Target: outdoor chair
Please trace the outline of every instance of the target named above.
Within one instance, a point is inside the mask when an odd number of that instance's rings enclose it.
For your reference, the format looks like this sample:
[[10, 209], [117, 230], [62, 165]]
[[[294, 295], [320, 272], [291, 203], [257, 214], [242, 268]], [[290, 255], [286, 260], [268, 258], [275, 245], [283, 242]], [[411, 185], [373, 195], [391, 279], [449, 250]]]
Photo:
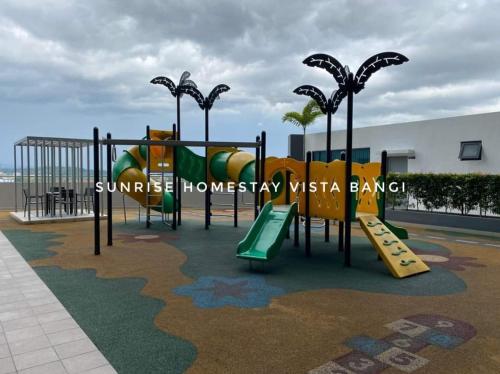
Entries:
[[88, 212], [86, 213], [90, 213], [90, 209], [91, 207], [93, 212], [94, 208], [94, 188], [90, 187], [86, 187], [84, 191], [83, 195], [77, 195], [76, 204], [77, 207], [79, 203], [83, 203], [86, 211]]
[[75, 198], [75, 194], [73, 189], [62, 189], [61, 192], [60, 198], [58, 201], [60, 205], [64, 208], [64, 212], [67, 213], [71, 214], [76, 213], [77, 207], [77, 202]]
[[28, 206], [40, 204], [43, 213], [44, 199], [43, 195], [32, 195], [28, 193], [27, 189], [23, 189], [24, 199], [25, 199], [24, 204], [24, 216], [26, 216], [26, 213]]

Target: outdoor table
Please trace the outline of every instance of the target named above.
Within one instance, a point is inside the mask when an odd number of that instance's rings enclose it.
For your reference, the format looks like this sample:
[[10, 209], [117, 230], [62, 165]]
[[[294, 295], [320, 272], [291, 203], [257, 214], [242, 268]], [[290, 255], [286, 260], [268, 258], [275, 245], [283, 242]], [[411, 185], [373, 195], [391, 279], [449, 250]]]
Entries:
[[[62, 203], [62, 195], [60, 191], [49, 192], [50, 191], [46, 193], [45, 201], [46, 199], [45, 210], [46, 215], [50, 214], [55, 216], [56, 208], [57, 197], [61, 197], [59, 201], [60, 205]], [[66, 195], [66, 191], [69, 196], [69, 213], [72, 214], [77, 209], [76, 205], [77, 197], [73, 189], [67, 189], [69, 190], [62, 190], [63, 194]], [[66, 213], [68, 212], [66, 203], [64, 208]]]

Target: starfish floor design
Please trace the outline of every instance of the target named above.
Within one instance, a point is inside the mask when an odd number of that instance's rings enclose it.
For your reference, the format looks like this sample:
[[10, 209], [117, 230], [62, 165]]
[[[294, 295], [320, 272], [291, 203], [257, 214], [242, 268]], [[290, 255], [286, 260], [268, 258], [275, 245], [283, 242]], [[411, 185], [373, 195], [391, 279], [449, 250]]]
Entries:
[[252, 277], [240, 277], [236, 278], [207, 276], [205, 277], [200, 277], [194, 284], [178, 287], [173, 291], [179, 295], [192, 297], [194, 304], [201, 308], [214, 308], [226, 306], [234, 306], [242, 308], [255, 308], [268, 306], [271, 298], [285, 294], [284, 290], [280, 288], [268, 285], [263, 277], [254, 276]]

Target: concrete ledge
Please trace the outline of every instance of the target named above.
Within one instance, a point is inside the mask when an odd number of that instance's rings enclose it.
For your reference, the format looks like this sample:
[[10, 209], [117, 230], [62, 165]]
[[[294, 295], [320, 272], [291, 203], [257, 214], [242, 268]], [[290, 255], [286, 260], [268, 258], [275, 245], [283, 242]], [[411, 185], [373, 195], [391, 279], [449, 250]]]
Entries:
[[441, 213], [434, 213], [421, 211], [393, 210], [388, 209], [386, 212], [386, 218], [389, 220], [428, 225], [457, 228], [472, 230], [494, 232], [500, 233], [500, 218], [489, 217], [469, 216]]
[[[30, 221], [27, 216], [25, 217], [23, 212], [10, 212], [9, 216], [17, 222], [23, 224], [43, 224], [54, 223], [69, 222], [90, 221], [94, 219], [93, 213], [89, 214], [85, 214], [76, 216], [72, 215], [58, 216], [50, 217], [52, 216], [41, 216], [37, 217], [32, 214]], [[101, 217], [106, 217], [106, 215], [101, 215]]]

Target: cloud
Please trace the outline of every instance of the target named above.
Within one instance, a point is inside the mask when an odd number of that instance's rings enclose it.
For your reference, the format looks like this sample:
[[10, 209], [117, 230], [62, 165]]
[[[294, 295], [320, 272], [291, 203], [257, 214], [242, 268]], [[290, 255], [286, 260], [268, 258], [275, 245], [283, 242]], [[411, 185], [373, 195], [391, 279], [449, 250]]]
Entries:
[[[214, 107], [214, 117], [222, 123], [237, 121], [244, 136], [266, 129], [279, 138], [297, 129], [281, 125], [282, 112], [300, 109], [307, 99], [292, 94], [293, 89], [302, 84], [315, 84], [329, 94], [335, 87], [333, 80], [323, 71], [306, 67], [300, 62], [311, 53], [324, 52], [335, 56], [353, 70], [372, 54], [386, 50], [398, 51], [409, 57], [410, 63], [383, 70], [372, 77], [363, 92], [356, 96], [355, 125], [366, 125], [500, 110], [500, 70], [498, 66], [500, 51], [497, 47], [499, 1], [465, 1], [413, 2], [392, 0], [334, 1], [320, 0], [308, 3], [296, 0], [278, 1], [193, 1], [89, 0], [84, 2], [73, 0], [5, 0], [0, 3], [0, 109], [14, 105], [64, 107], [67, 117], [105, 115], [108, 120], [128, 114], [138, 116], [162, 116], [173, 111], [175, 104], [166, 89], [147, 83], [156, 75], [166, 75], [176, 81], [184, 70], [189, 70], [203, 93], [207, 94], [215, 84], [225, 83], [232, 87]], [[186, 117], [198, 121], [201, 115], [195, 103], [186, 98], [182, 101]], [[346, 112], [343, 107], [334, 118], [334, 127], [342, 128]], [[319, 132], [325, 128], [321, 121], [310, 129]], [[235, 137], [230, 133], [215, 132], [217, 136]], [[286, 139], [277, 141], [276, 145], [286, 147]]]

